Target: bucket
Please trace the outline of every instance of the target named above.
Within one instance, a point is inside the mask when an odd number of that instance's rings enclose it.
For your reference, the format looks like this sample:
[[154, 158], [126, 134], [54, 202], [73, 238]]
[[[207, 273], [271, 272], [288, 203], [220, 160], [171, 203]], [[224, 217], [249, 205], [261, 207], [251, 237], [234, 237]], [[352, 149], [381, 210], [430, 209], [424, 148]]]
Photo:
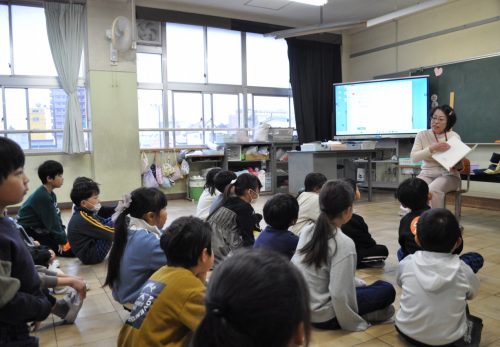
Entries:
[[204, 189], [205, 181], [204, 177], [198, 176], [194, 176], [189, 178], [189, 194], [192, 199], [193, 199], [197, 202], [199, 199]]

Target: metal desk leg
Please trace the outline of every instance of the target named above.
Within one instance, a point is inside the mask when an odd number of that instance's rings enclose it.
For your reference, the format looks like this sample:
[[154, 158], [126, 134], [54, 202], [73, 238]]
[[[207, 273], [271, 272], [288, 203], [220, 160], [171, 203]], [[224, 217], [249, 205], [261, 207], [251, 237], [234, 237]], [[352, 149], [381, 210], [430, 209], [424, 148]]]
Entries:
[[372, 200], [372, 188], [371, 165], [371, 152], [368, 157], [367, 180], [368, 178], [368, 201], [371, 202]]

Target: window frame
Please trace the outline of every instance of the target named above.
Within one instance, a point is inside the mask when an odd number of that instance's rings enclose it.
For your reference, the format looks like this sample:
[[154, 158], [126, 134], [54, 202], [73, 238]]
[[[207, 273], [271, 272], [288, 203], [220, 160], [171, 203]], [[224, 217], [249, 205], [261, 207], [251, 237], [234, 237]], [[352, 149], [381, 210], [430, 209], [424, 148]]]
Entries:
[[[43, 154], [47, 153], [54, 154], [65, 153], [59, 148], [31, 148], [31, 134], [52, 134], [63, 133], [64, 129], [57, 128], [51, 129], [37, 130], [31, 129], [31, 125], [28, 119], [27, 130], [8, 130], [6, 126], [7, 122], [5, 89], [14, 88], [24, 89], [28, 113], [29, 115], [29, 93], [27, 92], [30, 88], [41, 89], [63, 89], [58, 80], [58, 76], [26, 75], [15, 74], [15, 64], [13, 46], [14, 44], [13, 39], [12, 6], [37, 7], [41, 7], [40, 5], [14, 1], [12, 2], [0, 3], [0, 5], [7, 6], [9, 25], [9, 46], [10, 50], [9, 61], [10, 75], [4, 75], [0, 74], [0, 96], [2, 99], [2, 119], [0, 119], [4, 126], [4, 130], [0, 130], [0, 136], [9, 137], [9, 134], [14, 134], [19, 133], [28, 135], [29, 148], [22, 150], [27, 154]], [[86, 127], [83, 129], [84, 135], [88, 140], [88, 147], [84, 153], [89, 153], [92, 149], [92, 123], [91, 110], [89, 106], [89, 98], [88, 91], [86, 87], [86, 75], [88, 60], [83, 58], [84, 76], [78, 78], [77, 87], [85, 89]], [[87, 45], [84, 44], [82, 57], [87, 57]]]
[[[216, 132], [226, 131], [230, 132], [243, 130], [251, 133], [254, 129], [249, 127], [248, 103], [247, 99], [249, 94], [253, 96], [269, 96], [288, 97], [289, 105], [292, 101], [292, 92], [291, 88], [264, 87], [252, 86], [247, 86], [246, 51], [246, 32], [240, 32], [241, 38], [242, 85], [212, 84], [208, 82], [207, 49], [207, 26], [202, 26], [204, 33], [204, 39], [205, 83], [169, 82], [167, 74], [168, 68], [166, 59], [167, 55], [166, 34], [166, 22], [161, 22], [161, 46], [137, 45], [137, 53], [153, 53], [162, 55], [162, 83], [137, 83], [138, 89], [162, 90], [163, 96], [163, 123], [167, 127], [159, 128], [139, 128], [138, 132], [149, 131], [160, 131], [164, 143], [173, 148], [195, 148], [201, 146], [179, 146], [175, 144], [176, 132], [195, 131], [201, 131], [204, 147], [210, 135]], [[178, 93], [180, 92], [194, 92], [201, 93], [202, 98], [203, 118], [204, 127], [206, 123], [206, 117], [204, 97], [208, 94], [210, 96], [211, 104], [210, 117], [213, 121], [213, 94], [225, 94], [238, 95], [238, 120], [239, 128], [217, 128], [213, 127], [193, 128], [175, 128], [172, 106], [169, 102], [168, 93]], [[292, 127], [292, 116], [291, 109], [289, 106], [289, 127]], [[255, 116], [252, 111], [251, 120], [251, 124], [254, 124]], [[142, 147], [140, 143], [140, 149], [151, 149], [153, 148]]]

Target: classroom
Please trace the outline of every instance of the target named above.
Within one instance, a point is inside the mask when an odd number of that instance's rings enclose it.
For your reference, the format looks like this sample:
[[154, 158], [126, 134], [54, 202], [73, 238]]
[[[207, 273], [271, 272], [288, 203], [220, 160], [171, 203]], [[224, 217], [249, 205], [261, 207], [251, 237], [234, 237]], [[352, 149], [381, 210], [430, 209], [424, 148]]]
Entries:
[[[500, 118], [497, 113], [500, 99], [494, 95], [500, 63], [500, 0], [329, 0], [321, 7], [288, 0], [59, 0], [53, 2], [79, 5], [84, 9], [79, 19], [81, 37], [68, 37], [81, 43], [83, 50], [79, 75], [72, 76], [73, 110], [80, 107], [81, 120], [73, 117], [71, 125], [64, 127], [67, 97], [51, 57], [45, 24], [44, 2], [40, 0], [0, 0], [0, 135], [18, 142], [25, 154], [24, 174], [29, 178], [29, 190], [22, 202], [11, 205], [6, 212], [14, 218], [22, 205], [40, 184], [37, 172], [41, 164], [52, 159], [64, 167], [64, 182], [55, 192], [63, 223], [67, 226], [73, 214], [72, 189], [76, 178], [86, 176], [99, 184], [98, 197], [103, 206], [116, 206], [127, 194], [146, 184], [146, 174], [155, 179], [157, 171], [149, 169], [153, 163], [163, 174], [163, 183], [155, 185], [168, 197], [166, 227], [179, 217], [195, 215], [206, 174], [212, 166], [238, 172], [251, 166], [239, 159], [245, 150], [254, 157], [251, 173], [257, 174], [262, 188], [248, 200], [259, 215], [276, 193], [298, 194], [307, 173], [316, 170], [329, 178], [357, 177], [362, 199], [354, 204], [354, 212], [363, 216], [374, 239], [388, 247], [389, 254], [383, 267], [366, 267], [356, 270], [356, 277], [369, 284], [382, 280], [393, 285], [397, 294], [393, 306], [398, 312], [402, 290], [397, 284], [398, 256], [398, 233], [402, 206], [394, 195], [400, 183], [419, 174], [402, 162], [409, 159], [415, 137], [371, 138], [385, 149], [345, 157], [320, 153], [309, 166], [300, 152], [289, 153], [285, 164], [279, 160], [288, 151], [300, 149], [301, 145], [335, 140], [335, 103], [332, 84], [429, 75], [429, 92], [438, 94], [437, 104], [450, 104], [456, 111], [456, 132], [468, 146], [478, 145], [467, 157], [473, 169], [486, 169], [493, 164], [494, 153], [500, 153]], [[485, 263], [476, 276], [481, 284], [478, 294], [467, 304], [471, 314], [482, 319], [483, 326], [480, 346], [500, 346], [500, 238], [497, 234], [500, 223], [500, 183], [497, 178], [462, 175], [459, 220], [465, 252], [480, 253]], [[106, 285], [107, 261], [85, 266], [78, 258], [58, 257], [62, 272], [83, 278], [90, 288], [74, 324], [65, 324], [52, 313], [32, 335], [38, 337], [40, 346], [107, 346], [119, 344], [119, 334], [130, 314]], [[308, 346], [413, 346], [397, 332], [393, 319], [360, 331], [312, 329]], [[300, 74], [306, 55], [320, 50], [328, 51], [319, 72], [313, 66], [306, 69], [317, 81]], [[268, 122], [277, 139], [285, 133], [287, 141], [256, 140], [260, 122]], [[115, 37], [113, 31], [123, 24], [132, 42], [119, 47], [123, 37]], [[445, 195], [446, 208], [456, 215], [456, 194]], [[400, 103], [387, 94], [382, 106], [388, 109]], [[299, 80], [314, 86], [314, 93], [301, 89]], [[168, 179], [175, 170], [180, 170], [180, 178]], [[318, 80], [322, 73], [330, 75], [326, 80]], [[381, 19], [368, 26], [366, 20]], [[262, 231], [268, 225], [261, 220]], [[118, 23], [125, 17], [128, 24]]]

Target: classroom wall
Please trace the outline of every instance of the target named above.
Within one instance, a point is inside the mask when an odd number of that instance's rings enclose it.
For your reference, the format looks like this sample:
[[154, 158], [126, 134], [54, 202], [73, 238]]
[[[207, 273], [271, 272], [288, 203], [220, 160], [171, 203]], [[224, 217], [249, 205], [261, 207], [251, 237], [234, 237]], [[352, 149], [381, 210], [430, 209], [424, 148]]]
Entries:
[[[350, 55], [397, 42], [495, 17], [500, 15], [500, 0], [457, 0], [441, 6], [374, 27], [344, 34], [343, 40], [345, 52], [343, 52], [343, 81], [369, 80], [376, 76], [409, 70], [427, 66], [438, 66], [445, 63], [463, 60], [490, 54], [500, 54], [500, 21], [461, 30], [403, 45], [352, 58]], [[472, 182], [469, 195], [500, 198], [500, 184]], [[483, 167], [487, 164], [493, 150], [491, 146], [480, 146], [471, 158]]]

